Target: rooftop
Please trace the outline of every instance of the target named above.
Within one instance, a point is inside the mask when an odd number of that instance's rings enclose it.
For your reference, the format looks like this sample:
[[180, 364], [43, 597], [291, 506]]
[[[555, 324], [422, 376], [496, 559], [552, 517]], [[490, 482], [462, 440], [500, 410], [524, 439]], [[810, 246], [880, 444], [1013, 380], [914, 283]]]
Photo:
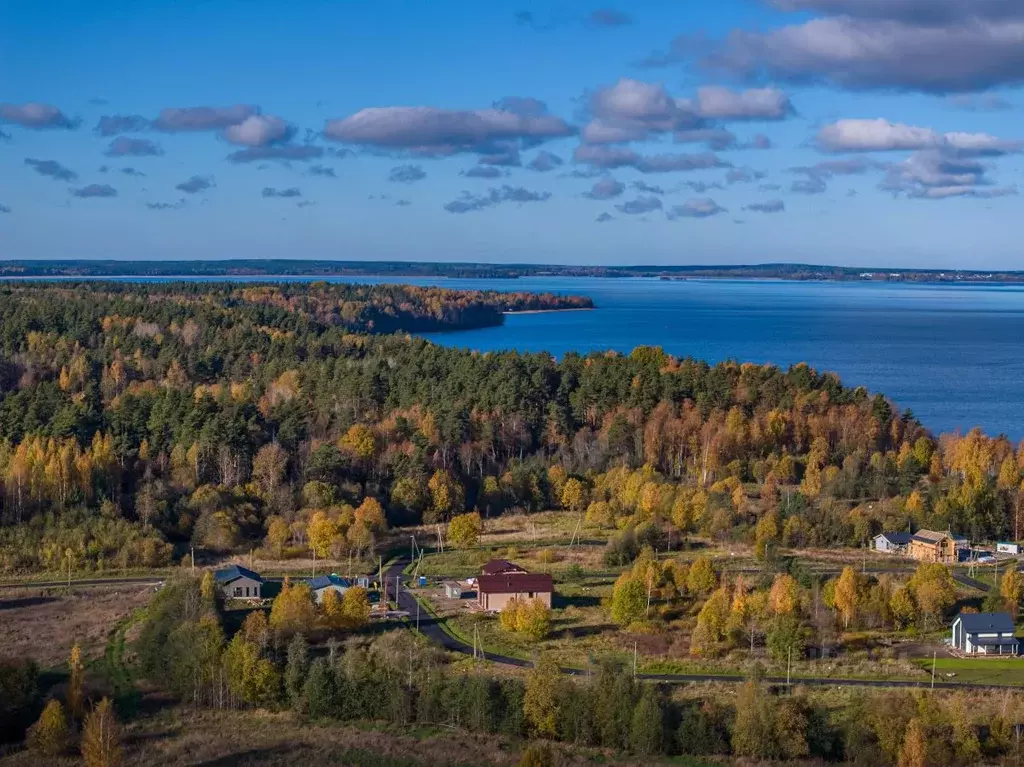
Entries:
[[258, 573], [236, 564], [215, 571], [214, 575], [215, 579], [218, 583], [228, 583], [243, 577], [248, 578], [259, 583], [263, 583], [263, 578]]
[[478, 591], [482, 594], [508, 594], [534, 592], [544, 593], [553, 591], [553, 583], [552, 576], [548, 574], [533, 574], [522, 572], [514, 572], [495, 575], [481, 575], [478, 579]]
[[1012, 618], [1009, 613], [960, 613], [957, 619], [961, 621], [963, 630], [968, 633], [998, 633], [1015, 632], [1015, 626]]
[[348, 588], [354, 585], [354, 581], [334, 574], [318, 576], [306, 581], [310, 588], [315, 591], [331, 586], [336, 586], [342, 588]]
[[921, 529], [912, 535], [913, 539], [926, 543], [935, 544], [940, 543], [942, 540], [950, 538], [949, 534], [944, 532], [939, 532]]
[[483, 565], [481, 572], [485, 575], [495, 575], [503, 573], [526, 573], [527, 571], [522, 567], [504, 559], [492, 559]]
[[891, 543], [899, 545], [904, 545], [908, 544], [913, 536], [909, 533], [905, 532], [885, 532], [876, 537], [883, 537]]

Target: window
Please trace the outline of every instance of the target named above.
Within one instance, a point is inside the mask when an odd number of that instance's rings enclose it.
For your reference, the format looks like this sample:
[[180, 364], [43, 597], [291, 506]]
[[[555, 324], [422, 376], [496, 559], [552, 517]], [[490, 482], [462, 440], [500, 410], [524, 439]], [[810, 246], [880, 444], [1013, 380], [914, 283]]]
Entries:
[[250, 587], [246, 586], [248, 587], [245, 587], [245, 595], [246, 597], [250, 596]]
[[535, 593], [533, 592], [529, 592], [528, 597], [531, 599], [533, 599], [535, 595]]
[[234, 587], [233, 594], [235, 596], [241, 596], [242, 591], [241, 587]]

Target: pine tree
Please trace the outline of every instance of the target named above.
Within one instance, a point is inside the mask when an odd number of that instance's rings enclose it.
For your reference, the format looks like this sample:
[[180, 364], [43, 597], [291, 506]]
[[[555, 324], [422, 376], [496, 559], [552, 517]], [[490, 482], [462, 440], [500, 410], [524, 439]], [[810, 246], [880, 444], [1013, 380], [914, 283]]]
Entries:
[[633, 712], [630, 729], [630, 745], [633, 752], [643, 756], [649, 756], [662, 753], [664, 748], [664, 713], [657, 689], [652, 685], [645, 685], [639, 701]]
[[322, 718], [333, 714], [337, 707], [337, 691], [334, 673], [326, 659], [318, 658], [310, 665], [308, 675], [303, 686], [303, 700], [305, 713], [312, 719]]
[[303, 694], [303, 688], [309, 668], [308, 649], [305, 637], [301, 634], [295, 634], [288, 646], [285, 673], [285, 687], [292, 708], [299, 708], [302, 702]]
[[46, 705], [41, 715], [35, 724], [28, 731], [27, 740], [29, 747], [40, 755], [48, 757], [55, 757], [62, 753], [68, 746], [69, 733], [64, 708], [58, 700], [52, 698]]
[[111, 701], [104, 697], [86, 717], [82, 733], [81, 750], [85, 767], [119, 767], [123, 764], [124, 756], [120, 740], [120, 728], [113, 711]]

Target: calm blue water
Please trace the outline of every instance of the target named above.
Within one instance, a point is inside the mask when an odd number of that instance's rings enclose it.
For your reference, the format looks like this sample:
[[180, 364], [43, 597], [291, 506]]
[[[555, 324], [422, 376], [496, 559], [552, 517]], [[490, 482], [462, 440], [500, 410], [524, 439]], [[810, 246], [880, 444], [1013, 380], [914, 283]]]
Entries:
[[[1024, 438], [1024, 285], [978, 286], [718, 280], [670, 282], [653, 279], [528, 278], [513, 280], [381, 278], [336, 278], [332, 282], [392, 282], [474, 289], [550, 292], [592, 296], [597, 310], [508, 316], [502, 327], [426, 335], [436, 343], [482, 350], [546, 351], [558, 356], [568, 351], [614, 350], [628, 352], [638, 345], [656, 345], [677, 356], [690, 356], [714, 362], [729, 359], [786, 366], [803, 361], [820, 370], [837, 372], [847, 386], [861, 385], [890, 397], [901, 408], [910, 408], [926, 426], [936, 432], [982, 428], [991, 435], [1004, 433], [1015, 441]], [[312, 280], [323, 278], [265, 278]]]
[[515, 280], [421, 280], [421, 284], [581, 294], [591, 296], [599, 308], [589, 311], [508, 316], [503, 327], [428, 335], [435, 342], [481, 350], [514, 349], [562, 354], [569, 350], [585, 351], [611, 349], [627, 352], [638, 345], [657, 345], [677, 356], [692, 356], [713, 362], [729, 359], [786, 366], [803, 361], [818, 369], [837, 372], [848, 386], [862, 385], [891, 397], [900, 408], [909, 408], [933, 431], [967, 430], [978, 425], [991, 434], [1005, 433], [1013, 440], [1024, 438], [1024, 286], [956, 286], [856, 283], [806, 283], [750, 281], [696, 281], [674, 282], [645, 279], [532, 278]]

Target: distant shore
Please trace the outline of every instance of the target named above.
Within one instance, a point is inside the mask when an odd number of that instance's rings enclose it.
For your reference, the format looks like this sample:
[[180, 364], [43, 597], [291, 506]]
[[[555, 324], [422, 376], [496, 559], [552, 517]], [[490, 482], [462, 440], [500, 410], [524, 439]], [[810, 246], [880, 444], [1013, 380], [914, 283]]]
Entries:
[[658, 278], [666, 280], [703, 279], [760, 279], [873, 283], [1024, 284], [1024, 271], [1005, 269], [999, 270], [839, 266], [789, 263], [694, 265], [681, 264], [653, 265], [566, 265], [392, 261], [341, 261], [273, 259], [235, 259], [149, 262], [70, 260], [0, 261], [0, 280], [60, 279], [175, 280], [227, 280], [404, 279], [515, 280], [521, 278]]

